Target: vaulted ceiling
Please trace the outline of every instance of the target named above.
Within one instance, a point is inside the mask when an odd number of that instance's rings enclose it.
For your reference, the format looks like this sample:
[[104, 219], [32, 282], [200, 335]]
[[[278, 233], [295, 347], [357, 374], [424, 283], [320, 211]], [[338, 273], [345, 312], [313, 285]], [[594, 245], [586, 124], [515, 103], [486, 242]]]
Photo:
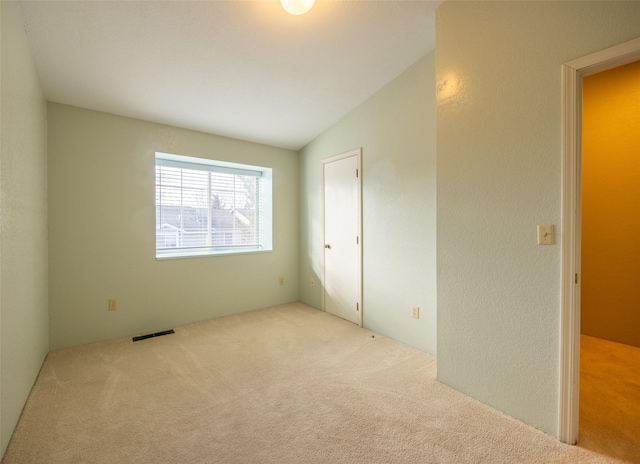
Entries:
[[284, 11], [277, 0], [245, 1], [80, 1], [24, 1], [21, 6], [27, 34], [45, 97], [50, 101], [297, 150], [305, 145], [435, 47], [435, 9], [440, 1], [317, 0], [310, 13], [294, 17]]

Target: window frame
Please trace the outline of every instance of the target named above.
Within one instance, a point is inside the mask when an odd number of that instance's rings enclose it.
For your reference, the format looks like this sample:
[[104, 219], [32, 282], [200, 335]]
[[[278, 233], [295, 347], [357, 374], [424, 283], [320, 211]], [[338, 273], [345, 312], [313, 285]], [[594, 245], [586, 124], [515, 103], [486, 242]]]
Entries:
[[[156, 256], [157, 260], [190, 258], [212, 256], [225, 256], [239, 254], [273, 252], [272, 228], [272, 169], [267, 167], [250, 165], [217, 160], [165, 153], [161, 152], [155, 152], [154, 163], [154, 186], [156, 194], [155, 205], [156, 227], [155, 242]], [[158, 167], [169, 167], [206, 172], [211, 172], [256, 177], [259, 183], [260, 205], [255, 205], [259, 223], [256, 241], [257, 245], [241, 245], [219, 246], [213, 245], [185, 247], [158, 248], [158, 221], [159, 207], [163, 205], [158, 200]], [[182, 184], [179, 190], [186, 188]], [[211, 201], [210, 196], [207, 201]]]

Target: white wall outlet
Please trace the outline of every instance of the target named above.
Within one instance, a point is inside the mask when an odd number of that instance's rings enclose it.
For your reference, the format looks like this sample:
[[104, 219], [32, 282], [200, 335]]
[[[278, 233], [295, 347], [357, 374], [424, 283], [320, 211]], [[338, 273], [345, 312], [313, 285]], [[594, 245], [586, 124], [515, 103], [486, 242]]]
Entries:
[[541, 224], [537, 226], [537, 243], [540, 245], [551, 245], [555, 244], [555, 240], [554, 225], [552, 224]]
[[412, 309], [412, 318], [420, 319], [419, 318], [420, 308], [417, 306], [413, 306]]
[[284, 285], [284, 277], [280, 276], [282, 277], [279, 277], [279, 285]]
[[114, 311], [118, 309], [118, 300], [116, 299], [109, 299], [108, 306], [108, 310], [110, 311]]

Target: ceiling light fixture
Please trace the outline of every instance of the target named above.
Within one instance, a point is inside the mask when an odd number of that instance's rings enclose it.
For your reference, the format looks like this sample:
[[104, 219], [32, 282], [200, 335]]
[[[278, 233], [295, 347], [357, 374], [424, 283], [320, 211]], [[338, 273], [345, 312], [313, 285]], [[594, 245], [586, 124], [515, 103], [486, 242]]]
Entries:
[[285, 11], [293, 15], [301, 15], [309, 11], [313, 6], [316, 0], [280, 0], [280, 2]]

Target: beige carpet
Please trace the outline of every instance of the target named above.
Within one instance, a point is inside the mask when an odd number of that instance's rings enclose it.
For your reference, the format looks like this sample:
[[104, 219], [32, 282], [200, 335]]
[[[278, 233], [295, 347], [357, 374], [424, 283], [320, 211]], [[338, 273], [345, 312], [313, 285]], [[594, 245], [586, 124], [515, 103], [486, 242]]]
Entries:
[[27, 463], [261, 463], [620, 463], [578, 447], [565, 446], [553, 438], [501, 414], [435, 381], [435, 358], [298, 303], [293, 304], [176, 328], [175, 334], [134, 343], [128, 338], [54, 352], [48, 356], [6, 453], [4, 464]]
[[634, 463], [640, 463], [640, 348], [583, 335], [581, 339], [580, 414], [579, 435], [578, 446], [604, 454], [621, 458]]

